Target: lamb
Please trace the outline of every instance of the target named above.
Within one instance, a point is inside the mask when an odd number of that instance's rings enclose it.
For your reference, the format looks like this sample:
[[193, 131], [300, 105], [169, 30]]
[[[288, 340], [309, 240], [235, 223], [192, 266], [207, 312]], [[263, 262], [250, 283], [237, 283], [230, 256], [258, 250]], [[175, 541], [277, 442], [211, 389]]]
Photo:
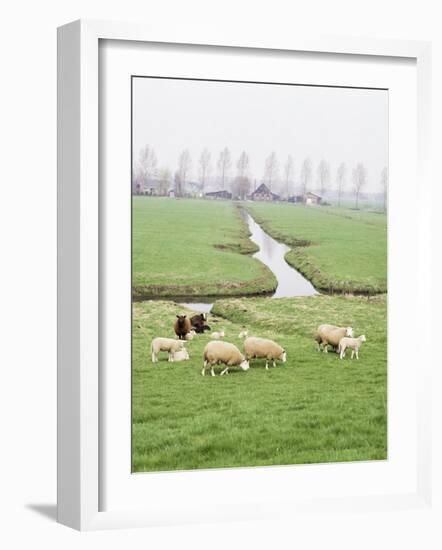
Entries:
[[223, 330], [219, 332], [215, 332], [211, 334], [211, 339], [218, 340], [223, 339], [225, 336], [225, 331]]
[[205, 313], [201, 313], [193, 316], [190, 318], [191, 326], [196, 332], [197, 333], [204, 333], [205, 330], [211, 330], [210, 325], [209, 327], [206, 323], [207, 319], [207, 315]]
[[190, 332], [185, 335], [185, 339], [188, 341], [191, 341], [194, 337], [196, 333], [196, 332], [193, 328]]
[[315, 339], [318, 345], [318, 351], [322, 350], [321, 349], [321, 345], [323, 346], [323, 350], [326, 354], [328, 351], [328, 345], [330, 345], [334, 348], [338, 348], [340, 340], [344, 337], [353, 337], [353, 331], [352, 327], [338, 327], [333, 325], [325, 324], [319, 326], [316, 332]]
[[268, 339], [253, 337], [247, 337], [244, 342], [244, 347], [246, 359], [249, 360], [253, 358], [266, 358], [266, 370], [268, 370], [268, 366], [269, 360], [272, 360], [273, 367], [276, 367], [275, 360], [279, 360], [286, 363], [286, 352], [280, 345], [273, 341]]
[[338, 352], [340, 352], [340, 359], [343, 359], [345, 356], [346, 348], [352, 348], [351, 360], [356, 354], [356, 359], [359, 359], [358, 354], [359, 348], [361, 347], [362, 343], [366, 341], [365, 335], [361, 335], [357, 338], [344, 337], [340, 340], [338, 348]]
[[169, 361], [172, 362], [176, 362], [188, 360], [190, 359], [189, 353], [188, 353], [187, 349], [184, 348], [180, 350], [172, 353], [169, 357]]
[[168, 352], [169, 356], [169, 361], [172, 354], [183, 349], [184, 347], [184, 342], [169, 338], [156, 337], [152, 340], [151, 345], [151, 358], [153, 363], [158, 362], [158, 355], [160, 351], [164, 351]]
[[187, 334], [191, 331], [191, 322], [187, 317], [186, 315], [176, 315], [177, 318], [174, 324], [174, 328], [175, 332], [179, 339], [185, 339]]
[[241, 331], [238, 336], [238, 338], [247, 338], [249, 334], [247, 330], [241, 330]]
[[225, 364], [226, 368], [220, 373], [221, 375], [228, 374], [229, 368], [233, 366], [240, 366], [245, 371], [249, 369], [249, 363], [244, 356], [236, 346], [230, 343], [217, 340], [209, 342], [204, 349], [203, 356], [204, 363], [203, 364], [202, 375], [205, 375], [206, 366], [210, 365], [211, 369], [211, 375], [215, 376], [213, 365], [220, 364]]

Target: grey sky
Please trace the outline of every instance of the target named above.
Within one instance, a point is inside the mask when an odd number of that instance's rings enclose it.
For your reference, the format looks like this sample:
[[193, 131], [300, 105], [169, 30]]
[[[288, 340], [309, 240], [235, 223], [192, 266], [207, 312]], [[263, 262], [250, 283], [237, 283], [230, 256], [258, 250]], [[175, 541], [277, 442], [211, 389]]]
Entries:
[[[316, 188], [316, 169], [321, 158], [330, 162], [333, 186], [339, 162], [346, 162], [349, 174], [346, 188], [351, 188], [350, 171], [357, 162], [363, 162], [367, 168], [368, 182], [365, 191], [379, 191], [380, 172], [388, 162], [388, 91], [371, 90], [215, 82], [141, 78], [135, 78], [133, 82], [133, 136], [134, 158], [137, 159], [140, 148], [147, 144], [153, 147], [158, 158], [158, 167], [168, 167], [174, 172], [177, 167], [178, 158], [183, 149], [189, 149], [192, 159], [191, 180], [198, 178], [198, 159], [205, 146], [211, 152], [212, 174], [216, 176], [216, 164], [220, 151], [226, 146], [230, 149], [234, 166], [243, 149], [249, 154], [251, 174], [259, 183], [263, 177], [265, 159], [272, 151], [276, 151], [281, 171], [288, 154], [294, 158], [294, 181], [298, 182], [302, 162], [308, 155], [313, 162], [314, 180], [312, 188]], [[232, 177], [236, 173], [232, 167]]]

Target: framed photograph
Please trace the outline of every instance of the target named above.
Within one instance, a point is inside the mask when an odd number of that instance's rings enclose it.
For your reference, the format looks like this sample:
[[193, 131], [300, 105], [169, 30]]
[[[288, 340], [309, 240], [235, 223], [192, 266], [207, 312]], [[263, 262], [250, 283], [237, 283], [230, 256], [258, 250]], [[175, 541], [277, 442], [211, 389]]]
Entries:
[[59, 320], [58, 393], [58, 521], [79, 530], [287, 516], [349, 509], [372, 510], [427, 506], [431, 497], [430, 375], [432, 362], [429, 332], [413, 331], [411, 320], [428, 319], [431, 305], [431, 239], [429, 207], [432, 195], [428, 167], [430, 105], [429, 84], [430, 47], [428, 43], [346, 39], [298, 39], [274, 44], [234, 37], [172, 36], [134, 25], [80, 20], [58, 29]]

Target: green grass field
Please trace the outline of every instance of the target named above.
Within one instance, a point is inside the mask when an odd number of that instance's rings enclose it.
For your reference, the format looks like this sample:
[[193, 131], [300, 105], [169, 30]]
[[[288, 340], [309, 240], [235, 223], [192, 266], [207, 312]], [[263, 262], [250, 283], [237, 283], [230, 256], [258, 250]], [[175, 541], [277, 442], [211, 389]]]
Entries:
[[322, 207], [308, 207], [299, 205], [275, 203], [256, 203], [246, 202], [245, 206], [258, 223], [273, 237], [294, 248], [286, 254], [286, 260], [308, 278], [317, 289], [329, 292], [338, 292], [372, 294], [383, 293], [387, 291], [387, 219], [385, 214], [340, 208]]
[[257, 260], [249, 255], [258, 249], [248, 238], [248, 228], [241, 218], [238, 210], [232, 201], [186, 200], [174, 200], [166, 198], [133, 197], [132, 280], [134, 297], [157, 296], [239, 295], [265, 293], [276, 289], [276, 280], [271, 271]]
[[[386, 296], [360, 297], [323, 295], [314, 297], [285, 299], [257, 298], [235, 298], [216, 301], [209, 323], [213, 329], [226, 329], [226, 340], [242, 346], [237, 336], [244, 325], [253, 334], [274, 339], [287, 349], [287, 362], [266, 372], [263, 361], [254, 361], [247, 373], [234, 368], [228, 376], [201, 376], [203, 348], [210, 338], [209, 333], [198, 335], [186, 344], [192, 360], [179, 363], [168, 363], [164, 355], [157, 364], [150, 363], [150, 338], [159, 335], [173, 337], [174, 316], [184, 308], [170, 301], [150, 301], [135, 303], [133, 307], [133, 472], [186, 469], [386, 459], [387, 455], [387, 370], [386, 357], [387, 339]], [[356, 334], [366, 333], [367, 341], [361, 348], [359, 361], [347, 359], [341, 361], [336, 353], [318, 353], [312, 335], [317, 325], [324, 322], [353, 326]]]
[[[386, 215], [333, 207], [313, 208], [284, 204], [244, 203], [253, 216], [270, 235], [294, 247], [285, 258], [309, 278], [317, 288], [329, 291], [371, 294], [364, 296], [334, 294], [300, 298], [239, 297], [274, 290], [277, 281], [269, 270], [250, 256], [257, 248], [248, 238], [248, 230], [234, 202], [133, 197], [133, 293], [135, 297], [165, 297], [161, 299], [133, 303], [133, 415], [132, 462], [134, 472], [383, 459], [387, 458], [387, 308], [386, 291]], [[184, 310], [171, 296], [208, 296], [217, 296], [209, 323], [213, 330], [225, 328], [227, 340], [243, 348], [238, 335], [244, 326], [253, 334], [276, 340], [287, 349], [288, 362], [266, 372], [263, 361], [253, 362], [249, 372], [233, 369], [229, 376], [201, 376], [203, 349], [211, 334], [199, 335], [186, 344], [192, 360], [179, 363], [168, 363], [165, 355], [156, 365], [150, 361], [150, 341], [155, 336], [174, 336], [173, 325], [176, 314]], [[318, 353], [313, 338], [314, 329], [321, 323], [353, 326], [355, 335], [366, 334], [367, 342], [361, 347], [360, 360], [340, 360], [336, 353]]]

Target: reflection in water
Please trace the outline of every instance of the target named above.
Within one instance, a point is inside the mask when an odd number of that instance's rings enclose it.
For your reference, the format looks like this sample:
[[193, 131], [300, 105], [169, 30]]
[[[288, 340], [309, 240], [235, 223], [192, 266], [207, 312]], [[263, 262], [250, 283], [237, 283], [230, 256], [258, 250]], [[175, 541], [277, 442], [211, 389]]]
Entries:
[[276, 298], [313, 295], [317, 293], [312, 284], [285, 261], [284, 256], [290, 249], [287, 245], [280, 243], [264, 232], [248, 213], [244, 212], [244, 216], [248, 224], [251, 235], [250, 239], [259, 246], [260, 250], [253, 255], [268, 267], [275, 275], [278, 281], [278, 286], [272, 298]]
[[[317, 294], [317, 292], [311, 283], [285, 261], [284, 256], [290, 249], [287, 245], [280, 243], [267, 234], [263, 230], [246, 211], [240, 210], [244, 219], [248, 224], [251, 234], [250, 239], [259, 246], [259, 251], [252, 256], [259, 260], [271, 270], [277, 278], [278, 284], [277, 289], [271, 298], [277, 298], [303, 296], [307, 296]], [[181, 303], [185, 306], [195, 311], [203, 313], [208, 313], [212, 310], [213, 303], [204, 302], [194, 303]]]

